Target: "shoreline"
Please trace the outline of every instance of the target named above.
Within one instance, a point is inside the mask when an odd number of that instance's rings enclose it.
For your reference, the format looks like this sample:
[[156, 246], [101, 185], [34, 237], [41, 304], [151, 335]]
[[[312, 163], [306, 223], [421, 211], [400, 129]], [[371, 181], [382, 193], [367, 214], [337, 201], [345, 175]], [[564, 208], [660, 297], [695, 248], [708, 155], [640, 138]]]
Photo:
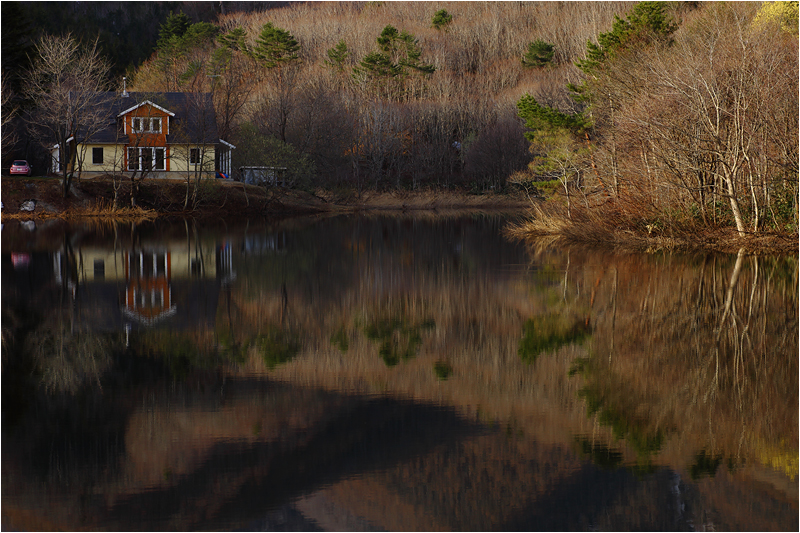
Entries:
[[[184, 209], [185, 182], [146, 182], [142, 184], [137, 207], [124, 206], [113, 207], [112, 183], [95, 179], [74, 183], [68, 199], [61, 198], [60, 183], [55, 179], [22, 179], [4, 177], [2, 187], [3, 219], [32, 220], [57, 219], [70, 220], [94, 218], [117, 219], [146, 218], [224, 218], [261, 217], [270, 218], [325, 213], [343, 213], [369, 211], [433, 211], [449, 209], [520, 210], [530, 209], [530, 203], [523, 195], [495, 193], [473, 194], [464, 191], [448, 190], [392, 191], [381, 192], [369, 190], [359, 193], [349, 190], [334, 191], [320, 190], [312, 192], [289, 189], [272, 189], [235, 182], [214, 182], [202, 191], [203, 197], [194, 209]], [[19, 208], [26, 200], [36, 200], [34, 211], [23, 211]], [[127, 199], [130, 192], [123, 187], [118, 197]]]
[[798, 236], [774, 233], [749, 234], [743, 237], [737, 235], [735, 231], [727, 228], [699, 233], [692, 236], [664, 236], [652, 237], [627, 231], [613, 239], [605, 240], [592, 240], [575, 238], [565, 234], [527, 231], [518, 227], [512, 227], [506, 233], [511, 237], [534, 245], [538, 242], [546, 242], [550, 245], [596, 247], [616, 250], [622, 252], [655, 254], [665, 252], [691, 253], [695, 252], [704, 253], [712, 252], [716, 253], [735, 254], [742, 250], [749, 255], [768, 256], [779, 256], [798, 255]]
[[[626, 228], [584, 228], [577, 224], [569, 225], [555, 218], [534, 224], [531, 201], [522, 193], [497, 193], [471, 194], [465, 191], [449, 190], [391, 191], [317, 190], [313, 192], [282, 189], [271, 189], [234, 182], [214, 182], [202, 191], [203, 197], [194, 210], [182, 210], [187, 185], [180, 182], [144, 182], [141, 187], [139, 207], [113, 207], [113, 189], [111, 183], [104, 180], [85, 180], [74, 183], [68, 200], [62, 198], [60, 181], [54, 178], [25, 179], [4, 177], [2, 181], [2, 220], [79, 222], [84, 221], [144, 222], [158, 219], [190, 218], [198, 220], [240, 220], [246, 218], [281, 219], [315, 215], [358, 213], [485, 212], [513, 211], [528, 212], [529, 222], [517, 223], [506, 230], [507, 236], [534, 245], [540, 240], [563, 246], [576, 245], [610, 248], [622, 251], [650, 253], [669, 252], [709, 252], [736, 253], [742, 250], [754, 255], [790, 255], [798, 253], [798, 234], [771, 232], [753, 233], [741, 236], [732, 228], [652, 235]], [[34, 211], [18, 210], [24, 201], [36, 200]], [[117, 194], [124, 199], [129, 192], [123, 188]]]

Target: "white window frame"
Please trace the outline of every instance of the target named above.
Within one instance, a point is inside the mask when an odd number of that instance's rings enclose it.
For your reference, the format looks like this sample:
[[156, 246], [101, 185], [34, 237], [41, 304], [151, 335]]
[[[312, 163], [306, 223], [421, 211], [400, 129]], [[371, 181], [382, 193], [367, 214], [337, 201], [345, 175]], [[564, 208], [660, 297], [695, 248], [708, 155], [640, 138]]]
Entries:
[[200, 165], [201, 161], [201, 148], [189, 148], [189, 165]]

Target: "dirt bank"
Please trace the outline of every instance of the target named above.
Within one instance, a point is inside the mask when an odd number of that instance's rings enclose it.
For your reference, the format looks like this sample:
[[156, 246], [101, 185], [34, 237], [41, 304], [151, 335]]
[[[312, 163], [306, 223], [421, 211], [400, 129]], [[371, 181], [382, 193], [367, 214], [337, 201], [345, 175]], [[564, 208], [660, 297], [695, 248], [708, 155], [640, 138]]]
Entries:
[[[117, 191], [118, 207], [114, 207], [115, 190], [110, 180], [87, 180], [74, 183], [68, 198], [63, 198], [60, 181], [53, 178], [20, 178], [2, 177], [3, 218], [28, 219], [95, 217], [124, 218], [131, 216], [165, 217], [182, 216], [201, 218], [283, 217], [326, 212], [348, 212], [371, 210], [512, 209], [522, 209], [529, 206], [528, 200], [521, 196], [491, 193], [475, 195], [459, 191], [405, 191], [385, 192], [365, 191], [361, 193], [350, 190], [313, 192], [283, 189], [269, 189], [221, 180], [203, 184], [197, 192], [197, 201], [185, 208], [186, 190], [185, 182], [143, 182], [137, 195], [136, 210], [130, 210], [130, 186], [124, 183]], [[35, 200], [33, 211], [21, 210], [27, 200]]]

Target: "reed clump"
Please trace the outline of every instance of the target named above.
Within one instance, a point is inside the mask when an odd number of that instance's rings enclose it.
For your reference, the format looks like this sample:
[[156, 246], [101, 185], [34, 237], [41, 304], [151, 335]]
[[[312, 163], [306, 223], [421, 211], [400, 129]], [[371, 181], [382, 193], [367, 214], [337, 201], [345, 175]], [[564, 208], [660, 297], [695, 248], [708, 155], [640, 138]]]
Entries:
[[794, 236], [767, 232], [741, 234], [729, 227], [705, 227], [697, 224], [694, 219], [677, 213], [663, 212], [639, 197], [611, 198], [595, 205], [573, 204], [570, 209], [558, 201], [534, 201], [527, 220], [509, 225], [506, 230], [507, 236], [520, 239], [536, 239], [548, 237], [570, 243], [596, 245], [609, 245], [616, 248], [634, 251], [682, 250], [703, 249], [727, 252], [734, 252], [742, 248], [755, 253], [792, 253], [798, 251], [798, 241]]
[[118, 220], [151, 220], [157, 218], [158, 212], [153, 210], [140, 207], [123, 207], [115, 205], [113, 201], [101, 198], [98, 198], [92, 206], [70, 207], [59, 216], [67, 220], [87, 217], [108, 218]]
[[86, 206], [72, 206], [63, 211], [53, 211], [42, 209], [31, 211], [23, 211], [15, 213], [2, 213], [2, 220], [25, 220], [36, 219], [40, 220], [57, 219], [73, 221], [80, 219], [103, 219], [111, 221], [128, 222], [138, 222], [155, 219], [159, 216], [157, 211], [140, 207], [125, 207], [115, 206], [112, 201], [100, 198], [95, 200], [94, 204]]

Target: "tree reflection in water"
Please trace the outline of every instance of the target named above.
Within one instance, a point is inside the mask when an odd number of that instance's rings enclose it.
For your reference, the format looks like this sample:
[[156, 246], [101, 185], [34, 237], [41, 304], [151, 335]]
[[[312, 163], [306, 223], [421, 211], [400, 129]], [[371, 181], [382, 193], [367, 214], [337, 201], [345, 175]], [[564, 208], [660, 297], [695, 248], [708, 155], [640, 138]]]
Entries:
[[[43, 512], [51, 526], [28, 522], [29, 528], [255, 528], [280, 516], [299, 517], [298, 527], [353, 523], [364, 529], [686, 529], [692, 524], [732, 529], [782, 529], [797, 522], [797, 258], [662, 254], [642, 255], [544, 245], [526, 247], [502, 238], [503, 217], [352, 217], [222, 229], [176, 224], [115, 231], [111, 237], [72, 234], [19, 270], [3, 255], [3, 514], [25, 524], [26, 508]], [[126, 332], [122, 307], [130, 279], [124, 271], [136, 251], [142, 275], [168, 282], [135, 287], [166, 288], [175, 311], [156, 324], [132, 323]], [[41, 509], [41, 485], [51, 494], [47, 510]], [[149, 292], [142, 309], [162, 304]], [[54, 373], [72, 376], [55, 387]]]

